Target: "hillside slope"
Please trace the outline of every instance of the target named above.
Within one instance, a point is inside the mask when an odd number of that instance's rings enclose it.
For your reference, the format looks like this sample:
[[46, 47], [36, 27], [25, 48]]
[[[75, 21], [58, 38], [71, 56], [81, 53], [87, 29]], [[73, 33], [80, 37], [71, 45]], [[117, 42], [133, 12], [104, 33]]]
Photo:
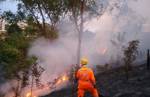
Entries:
[[[150, 97], [150, 71], [146, 70], [145, 65], [141, 65], [141, 66], [134, 67], [130, 72], [130, 76], [129, 80], [126, 80], [125, 73], [123, 68], [119, 68], [111, 70], [106, 71], [101, 73], [98, 73], [96, 74], [97, 84], [98, 89], [104, 97]], [[74, 90], [74, 95], [72, 91], [73, 89], [70, 87], [66, 87], [66, 88], [53, 92], [50, 94], [42, 97], [77, 97], [76, 94], [76, 90]], [[88, 93], [86, 93], [85, 97], [93, 97]]]

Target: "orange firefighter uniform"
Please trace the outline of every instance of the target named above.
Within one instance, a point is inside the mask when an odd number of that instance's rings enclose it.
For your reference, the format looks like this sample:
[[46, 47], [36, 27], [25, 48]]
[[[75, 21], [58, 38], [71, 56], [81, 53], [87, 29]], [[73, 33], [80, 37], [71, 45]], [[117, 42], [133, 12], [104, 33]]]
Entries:
[[85, 65], [87, 64], [82, 64], [83, 63], [85, 63], [81, 61], [81, 62], [82, 66], [77, 72], [76, 75], [77, 80], [78, 78], [78, 97], [84, 97], [84, 95], [85, 91], [89, 91], [93, 96], [94, 97], [100, 97], [98, 96], [98, 92], [97, 89], [93, 86], [96, 84], [94, 74], [92, 70], [93, 69], [91, 69], [86, 66]]

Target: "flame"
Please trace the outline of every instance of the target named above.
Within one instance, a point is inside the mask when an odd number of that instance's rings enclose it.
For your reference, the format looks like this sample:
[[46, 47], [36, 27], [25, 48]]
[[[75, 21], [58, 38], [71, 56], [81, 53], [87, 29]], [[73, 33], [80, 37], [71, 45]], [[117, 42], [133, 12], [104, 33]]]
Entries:
[[101, 53], [104, 55], [107, 51], [107, 48], [104, 48]]
[[[31, 92], [30, 92], [26, 94], [26, 97], [31, 97]], [[33, 95], [32, 95], [32, 97], [37, 97]]]
[[57, 79], [56, 86], [68, 80], [70, 78], [66, 75], [61, 76], [58, 80]]
[[40, 88], [33, 90], [32, 96], [31, 96], [31, 92], [29, 92], [24, 96], [26, 97], [38, 97], [33, 94], [38, 94], [39, 91], [44, 90], [50, 90], [55, 88], [60, 85], [61, 85], [65, 82], [69, 80], [69, 78], [67, 74], [64, 74], [60, 76], [55, 79], [51, 82], [46, 84], [42, 84], [42, 86]]
[[68, 76], [64, 75], [62, 78], [63, 81], [67, 81], [69, 79]]

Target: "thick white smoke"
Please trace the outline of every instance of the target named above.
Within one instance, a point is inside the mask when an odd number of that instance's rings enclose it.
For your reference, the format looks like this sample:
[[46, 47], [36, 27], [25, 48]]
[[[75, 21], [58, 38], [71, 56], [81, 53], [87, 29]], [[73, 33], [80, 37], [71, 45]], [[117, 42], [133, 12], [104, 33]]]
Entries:
[[[99, 16], [94, 16], [88, 17], [90, 16], [85, 16], [84, 29], [82, 40], [82, 47], [81, 54], [83, 57], [87, 57], [89, 60], [89, 65], [92, 67], [96, 65], [102, 65], [106, 63], [110, 63], [110, 62], [119, 60], [120, 62], [123, 53], [122, 51], [122, 47], [127, 45], [128, 42], [132, 40], [138, 39], [140, 42], [140, 49], [142, 53], [140, 58], [145, 58], [143, 54], [146, 50], [146, 49], [150, 48], [149, 41], [150, 41], [149, 36], [150, 38], [150, 19], [149, 4], [149, 0], [96, 0], [97, 4], [101, 4], [100, 3], [99, 1], [103, 1], [104, 7], [106, 7], [105, 11], [101, 17]], [[78, 32], [76, 31], [74, 23], [67, 18], [63, 19], [62, 19], [58, 25], [59, 34], [59, 38], [54, 41], [50, 41], [44, 38], [43, 37], [39, 38], [32, 43], [30, 48], [29, 51], [29, 55], [33, 55], [38, 57], [38, 61], [39, 63], [45, 70], [41, 78], [42, 82], [46, 83], [52, 80], [57, 76], [60, 75], [70, 68], [72, 65], [77, 63], [77, 52]]]
[[[102, 16], [92, 17], [91, 15], [90, 17], [85, 15], [84, 30], [82, 40], [82, 48], [81, 53], [82, 57], [87, 57], [89, 60], [89, 65], [93, 67], [93, 65], [103, 65], [103, 64], [117, 61], [121, 61], [121, 58], [123, 54], [122, 47], [126, 46], [129, 41], [137, 39], [140, 41], [140, 49], [142, 53], [146, 51], [146, 49], [150, 48], [150, 45], [148, 45], [149, 38], [150, 34], [150, 30], [149, 28], [150, 22], [147, 21], [147, 19], [149, 15], [147, 15], [147, 17], [143, 17], [143, 14], [148, 14], [144, 12], [140, 12], [136, 6], [138, 6], [139, 2], [147, 2], [146, 0], [140, 1], [129, 1], [125, 0], [123, 1], [119, 0], [115, 0], [109, 1], [111, 0], [107, 0], [102, 2], [105, 4], [103, 5], [108, 6]], [[71, 67], [72, 65], [77, 63], [77, 52], [78, 32], [76, 31], [74, 23], [67, 18], [65, 18], [60, 22], [58, 26], [59, 32], [59, 37], [58, 39], [54, 41], [50, 41], [43, 38], [40, 38], [34, 41], [29, 50], [29, 54], [37, 56], [39, 59], [40, 64], [46, 69], [41, 79], [45, 82], [49, 81], [62, 73]], [[141, 53], [140, 58], [143, 60], [145, 57]], [[149, 9], [148, 8], [148, 6], [144, 8]], [[144, 7], [144, 5], [140, 5], [141, 7], [143, 6]]]
[[[82, 49], [81, 53], [83, 57], [88, 57], [90, 66], [95, 65], [108, 63], [113, 60], [118, 60], [122, 55], [122, 47], [127, 45], [129, 41], [137, 39], [140, 40], [140, 49], [143, 51], [150, 47], [148, 44], [148, 40], [149, 40], [148, 36], [150, 36], [149, 32], [150, 32], [149, 26], [150, 22], [149, 22], [145, 19], [147, 19], [149, 15], [148, 13], [147, 17], [143, 17], [143, 14], [147, 14], [148, 11], [144, 12], [140, 11], [137, 6], [141, 6], [143, 8], [148, 9], [148, 6], [144, 7], [145, 2], [148, 2], [148, 0], [135, 1], [131, 1], [123, 0], [125, 1], [117, 0], [107, 0], [104, 2], [103, 0], [104, 6], [110, 6], [106, 8], [106, 10], [101, 17], [97, 16], [98, 17], [93, 17], [88, 19], [86, 15], [86, 18], [84, 24], [84, 30], [82, 40]], [[70, 67], [72, 64], [76, 64], [77, 62], [77, 49], [78, 35], [73, 22], [67, 19], [63, 19], [59, 24], [58, 26], [59, 32], [59, 37], [58, 39], [54, 41], [50, 41], [43, 38], [40, 38], [34, 41], [29, 50], [29, 55], [34, 55], [38, 57], [40, 63], [46, 70], [43, 76], [43, 81], [48, 81], [55, 77], [55, 76], [60, 74]], [[143, 3], [143, 5], [138, 3], [140, 2]]]

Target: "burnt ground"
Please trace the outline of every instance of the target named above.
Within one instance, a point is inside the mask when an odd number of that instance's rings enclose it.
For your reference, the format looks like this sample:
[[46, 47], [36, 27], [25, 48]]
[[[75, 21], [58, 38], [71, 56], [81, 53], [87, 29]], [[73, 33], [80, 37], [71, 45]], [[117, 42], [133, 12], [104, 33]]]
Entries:
[[[147, 70], [145, 65], [142, 65], [134, 67], [133, 68], [129, 73], [129, 80], [126, 79], [125, 73], [123, 67], [118, 68], [104, 71], [105, 72], [100, 72], [96, 74], [97, 86], [97, 87], [101, 94], [105, 97], [150, 97], [150, 69], [149, 71]], [[76, 92], [75, 88], [74, 91], [71, 86], [69, 86], [65, 88], [57, 91], [53, 92], [52, 93], [41, 97], [78, 97], [76, 96]], [[85, 97], [93, 97], [88, 93], [86, 93]]]

